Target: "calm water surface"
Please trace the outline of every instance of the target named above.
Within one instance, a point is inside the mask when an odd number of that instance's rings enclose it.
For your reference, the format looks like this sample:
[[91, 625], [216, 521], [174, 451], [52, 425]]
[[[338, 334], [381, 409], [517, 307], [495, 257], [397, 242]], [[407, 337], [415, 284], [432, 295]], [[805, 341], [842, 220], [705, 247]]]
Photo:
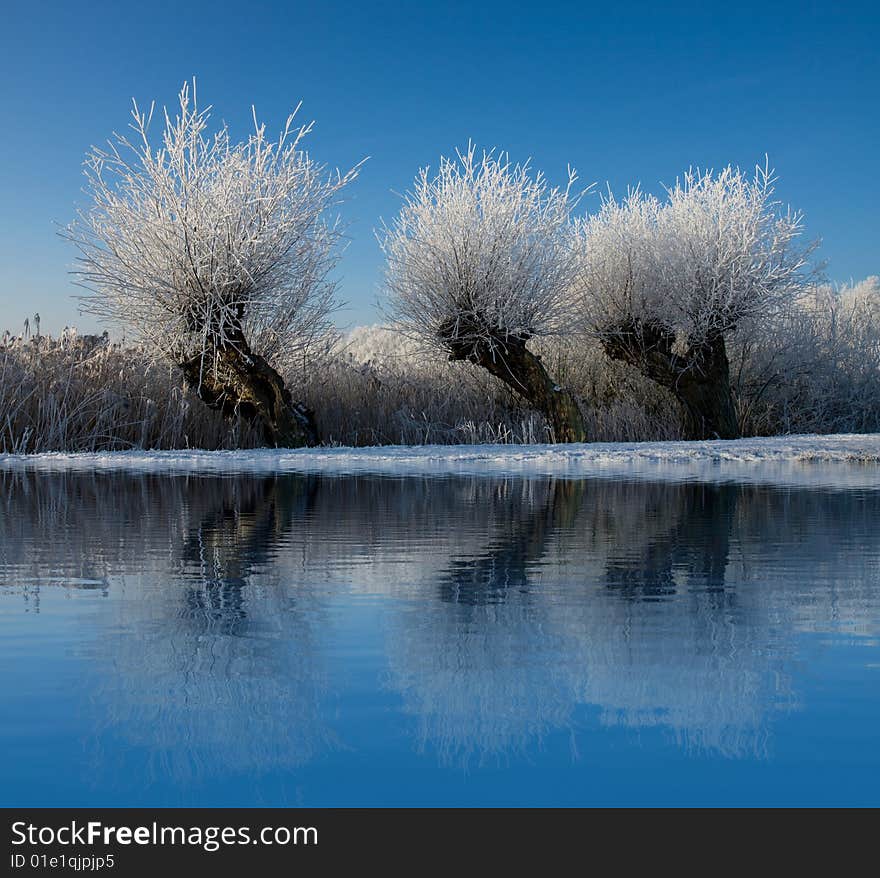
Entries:
[[638, 804], [880, 804], [880, 486], [833, 488], [632, 480], [469, 477], [194, 476], [0, 471], [0, 788], [3, 805], [511, 805]]

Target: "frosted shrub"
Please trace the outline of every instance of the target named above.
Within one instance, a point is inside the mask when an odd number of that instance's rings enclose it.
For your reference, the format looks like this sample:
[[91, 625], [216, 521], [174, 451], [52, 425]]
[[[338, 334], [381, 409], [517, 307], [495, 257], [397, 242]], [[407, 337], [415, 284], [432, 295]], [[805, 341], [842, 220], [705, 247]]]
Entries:
[[872, 432], [880, 430], [880, 279], [871, 277], [859, 283], [839, 289], [824, 284], [809, 287], [796, 299], [767, 319], [746, 324], [731, 340], [731, 360], [735, 389], [740, 402], [744, 427], [749, 433], [764, 434], [817, 432]]
[[[297, 394], [316, 410], [320, 434], [326, 443], [350, 445], [386, 444], [531, 443], [547, 441], [544, 419], [520, 394], [475, 364], [425, 357], [421, 344], [387, 325], [357, 328], [341, 341], [337, 355], [321, 373], [305, 377], [305, 384], [295, 384]], [[555, 336], [538, 340], [534, 349], [551, 370], [588, 403], [585, 418], [589, 434], [598, 441], [662, 439], [680, 438], [678, 404], [670, 394], [628, 366], [609, 360], [594, 339]]]
[[172, 366], [156, 362], [145, 349], [111, 343], [106, 336], [82, 335], [68, 329], [58, 338], [43, 336], [29, 339], [5, 334], [0, 343], [0, 452], [27, 453], [51, 451], [83, 451], [196, 447], [205, 448], [250, 447], [261, 442], [261, 434], [240, 419], [224, 419], [219, 413], [206, 409]]

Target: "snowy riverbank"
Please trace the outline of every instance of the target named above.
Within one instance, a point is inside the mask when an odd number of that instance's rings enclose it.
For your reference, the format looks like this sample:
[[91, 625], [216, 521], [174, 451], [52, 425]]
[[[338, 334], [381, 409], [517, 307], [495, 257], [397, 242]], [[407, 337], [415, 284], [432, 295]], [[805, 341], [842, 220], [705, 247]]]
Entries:
[[0, 455], [0, 469], [11, 470], [168, 472], [202, 474], [317, 472], [331, 474], [374, 473], [394, 476], [447, 474], [646, 478], [707, 481], [747, 481], [880, 487], [880, 434], [861, 435], [795, 436], [697, 442], [606, 443], [562, 445], [494, 445], [346, 447], [331, 448], [218, 451], [191, 450]]

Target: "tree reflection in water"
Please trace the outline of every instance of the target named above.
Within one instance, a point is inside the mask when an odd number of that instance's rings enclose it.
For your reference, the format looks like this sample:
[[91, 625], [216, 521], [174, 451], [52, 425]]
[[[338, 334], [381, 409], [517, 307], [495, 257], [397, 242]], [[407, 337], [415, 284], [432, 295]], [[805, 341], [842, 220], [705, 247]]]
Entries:
[[397, 694], [420, 747], [455, 765], [516, 756], [558, 730], [577, 731], [596, 712], [604, 725], [668, 729], [683, 746], [733, 756], [764, 751], [774, 715], [798, 704], [791, 682], [797, 632], [815, 630], [875, 634], [878, 561], [873, 535], [880, 520], [880, 494], [733, 484], [465, 477], [423, 478], [280, 476], [209, 477], [8, 473], [1, 473], [4, 513], [0, 523], [0, 581], [16, 582], [31, 603], [40, 588], [100, 583], [108, 597], [96, 642], [87, 648], [99, 669], [94, 698], [101, 708], [94, 761], [102, 762], [102, 736], [120, 733], [152, 754], [151, 771], [185, 779], [230, 769], [249, 771], [301, 765], [347, 742], [345, 680], [331, 672], [328, 656], [338, 650], [331, 609], [365, 592], [383, 601], [385, 688]]

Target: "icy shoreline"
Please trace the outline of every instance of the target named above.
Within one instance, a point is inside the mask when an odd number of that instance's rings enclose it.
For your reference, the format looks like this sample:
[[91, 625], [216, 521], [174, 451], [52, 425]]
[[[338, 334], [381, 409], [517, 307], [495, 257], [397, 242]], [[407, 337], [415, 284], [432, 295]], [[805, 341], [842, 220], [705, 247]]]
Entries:
[[415, 475], [459, 474], [501, 476], [613, 477], [670, 480], [775, 482], [826, 485], [880, 487], [880, 434], [863, 435], [793, 436], [720, 441], [574, 444], [570, 445], [494, 445], [350, 447], [227, 451], [184, 450], [83, 453], [50, 453], [31, 455], [0, 454], [0, 469], [54, 471], [118, 471], [217, 475], [295, 473]]

